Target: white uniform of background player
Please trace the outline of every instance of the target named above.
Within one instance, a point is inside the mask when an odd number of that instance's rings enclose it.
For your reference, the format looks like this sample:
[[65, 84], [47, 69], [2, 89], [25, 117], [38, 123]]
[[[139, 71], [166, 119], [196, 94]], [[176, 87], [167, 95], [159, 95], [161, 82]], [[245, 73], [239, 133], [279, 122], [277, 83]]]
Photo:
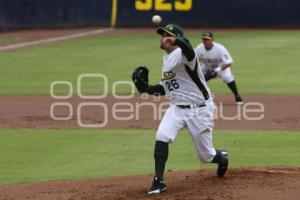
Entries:
[[192, 138], [197, 154], [202, 162], [219, 164], [217, 173], [220, 177], [224, 176], [228, 165], [227, 152], [224, 150], [218, 150], [214, 149], [212, 141], [212, 132], [214, 124], [213, 119], [215, 107], [208, 87], [204, 79], [203, 73], [199, 67], [198, 62], [193, 49], [187, 39], [183, 37], [183, 33], [180, 27], [174, 24], [170, 24], [164, 27], [160, 27], [156, 32], [162, 36], [160, 42], [161, 47], [166, 53], [163, 57], [162, 81], [157, 86], [150, 86], [143, 91], [153, 95], [156, 91], [167, 96], [171, 103], [162, 120], [157, 131], [155, 148], [154, 152], [155, 164], [155, 176], [151, 187], [148, 194], [160, 193], [166, 189], [163, 176], [166, 162], [168, 157], [168, 144], [174, 141], [177, 135], [182, 128], [187, 127]]
[[237, 90], [236, 83], [230, 67], [233, 62], [233, 60], [231, 56], [227, 50], [223, 45], [213, 41], [213, 33], [207, 32], [202, 34], [203, 43], [199, 44], [195, 49], [196, 54], [200, 62], [203, 63], [202, 70], [205, 76], [206, 81], [216, 77], [216, 76], [222, 79], [226, 83], [233, 93], [237, 104], [243, 104], [242, 99]]

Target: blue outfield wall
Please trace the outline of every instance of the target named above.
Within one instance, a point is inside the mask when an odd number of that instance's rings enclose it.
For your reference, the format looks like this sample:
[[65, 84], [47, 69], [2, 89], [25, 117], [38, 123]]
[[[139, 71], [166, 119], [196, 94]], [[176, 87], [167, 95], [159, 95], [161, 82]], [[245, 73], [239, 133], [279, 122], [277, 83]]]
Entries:
[[161, 15], [163, 19], [163, 23], [176, 23], [183, 26], [200, 27], [300, 27], [300, 0], [231, 0], [227, 1], [217, 0], [0, 0], [0, 29], [43, 27], [64, 27], [87, 26], [109, 26], [113, 25], [120, 26], [130, 26], [134, 27], [139, 26], [152, 26], [151, 17], [155, 14]]
[[218, 0], [171, 0], [167, 1], [161, 0], [119, 0], [118, 11], [117, 25], [122, 26], [147, 26], [151, 25], [151, 16], [158, 13], [163, 19], [163, 23], [168, 23], [173, 22], [184, 26], [205, 27], [283, 27], [281, 26], [287, 27], [300, 26], [300, 0]]
[[24, 28], [39, 27], [64, 27], [87, 26], [110, 26], [111, 14], [111, 0], [0, 0], [0, 29]]

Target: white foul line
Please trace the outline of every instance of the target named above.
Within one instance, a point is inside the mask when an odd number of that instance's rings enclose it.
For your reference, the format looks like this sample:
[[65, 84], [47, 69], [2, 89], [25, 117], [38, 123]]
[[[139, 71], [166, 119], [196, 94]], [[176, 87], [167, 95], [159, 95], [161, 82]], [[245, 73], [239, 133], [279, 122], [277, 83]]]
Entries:
[[80, 33], [72, 34], [73, 35], [62, 36], [46, 39], [34, 41], [27, 42], [16, 44], [9, 45], [1, 47], [0, 48], [0, 52], [2, 52], [20, 48], [35, 46], [43, 44], [53, 43], [55, 42], [62, 41], [79, 38], [89, 36], [95, 35], [113, 30], [113, 28], [106, 28], [104, 29], [99, 29], [97, 30]]

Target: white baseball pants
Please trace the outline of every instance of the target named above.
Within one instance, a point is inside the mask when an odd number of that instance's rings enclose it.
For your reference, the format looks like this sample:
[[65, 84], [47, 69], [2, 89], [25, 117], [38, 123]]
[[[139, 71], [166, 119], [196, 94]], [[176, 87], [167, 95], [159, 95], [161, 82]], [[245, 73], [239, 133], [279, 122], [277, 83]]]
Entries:
[[221, 79], [226, 83], [229, 83], [233, 81], [234, 79], [234, 77], [231, 71], [231, 68], [229, 67], [227, 68], [226, 69], [219, 72], [218, 72], [217, 76]]
[[159, 126], [156, 136], [156, 140], [164, 142], [170, 143], [175, 140], [176, 136], [182, 128], [187, 127], [189, 131], [193, 141], [198, 156], [201, 161], [207, 163], [211, 162], [216, 154], [212, 141], [212, 132], [214, 123], [213, 121], [214, 111], [215, 107], [212, 100], [206, 100], [206, 106], [202, 107], [188, 108], [181, 108], [174, 104], [171, 104], [167, 110]]

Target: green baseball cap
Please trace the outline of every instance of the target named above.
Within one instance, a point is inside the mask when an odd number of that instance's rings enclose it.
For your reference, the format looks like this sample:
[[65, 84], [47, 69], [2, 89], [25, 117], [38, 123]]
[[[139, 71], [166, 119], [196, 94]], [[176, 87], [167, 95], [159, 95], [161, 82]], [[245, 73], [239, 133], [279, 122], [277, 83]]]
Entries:
[[164, 27], [160, 27], [157, 29], [157, 33], [160, 35], [164, 34], [162, 33], [167, 33], [175, 37], [177, 36], [182, 37], [183, 37], [183, 32], [182, 28], [175, 24], [169, 24]]
[[213, 38], [213, 33], [211, 32], [203, 32], [202, 34], [202, 38], [205, 39], [207, 39], [212, 40]]

